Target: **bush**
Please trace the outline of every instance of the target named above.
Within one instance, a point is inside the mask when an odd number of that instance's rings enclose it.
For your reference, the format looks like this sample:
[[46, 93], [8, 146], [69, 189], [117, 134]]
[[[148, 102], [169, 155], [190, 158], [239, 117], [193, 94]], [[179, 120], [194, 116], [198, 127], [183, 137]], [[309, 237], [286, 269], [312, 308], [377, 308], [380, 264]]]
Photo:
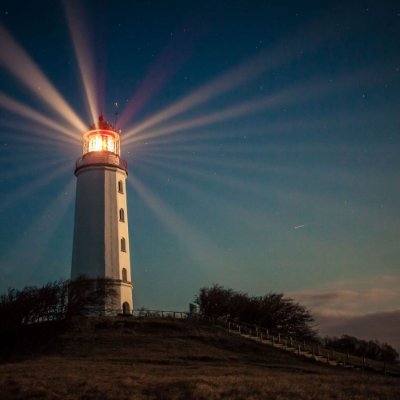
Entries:
[[372, 340], [368, 341], [359, 339], [352, 336], [344, 335], [340, 338], [334, 337], [327, 337], [323, 340], [326, 346], [334, 350], [362, 357], [363, 356], [374, 360], [392, 362], [396, 361], [398, 359], [399, 355], [393, 347], [386, 343], [381, 343], [377, 340], [373, 341]]
[[0, 296], [0, 319], [1, 327], [14, 327], [44, 321], [60, 320], [67, 319], [73, 316], [84, 316], [95, 313], [101, 314], [108, 309], [115, 309], [115, 300], [116, 292], [111, 279], [88, 279], [84, 277], [80, 277], [74, 280], [61, 280], [49, 283], [42, 287], [26, 287], [21, 290], [13, 289], [9, 289], [8, 293]]
[[196, 300], [200, 307], [200, 311], [201, 315], [207, 318], [217, 318], [252, 324], [268, 329], [273, 334], [284, 333], [298, 339], [307, 340], [316, 340], [316, 331], [311, 327], [314, 320], [309, 310], [281, 294], [270, 293], [260, 297], [251, 297], [244, 293], [236, 292], [231, 289], [226, 289], [219, 285], [215, 285], [209, 288], [201, 288]]

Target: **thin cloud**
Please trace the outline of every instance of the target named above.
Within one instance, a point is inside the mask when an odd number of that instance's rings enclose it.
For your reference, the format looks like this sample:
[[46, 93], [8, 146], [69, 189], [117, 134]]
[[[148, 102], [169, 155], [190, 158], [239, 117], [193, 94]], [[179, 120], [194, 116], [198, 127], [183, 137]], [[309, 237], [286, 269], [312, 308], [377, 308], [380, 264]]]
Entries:
[[395, 309], [400, 302], [400, 293], [398, 289], [400, 282], [400, 276], [386, 275], [379, 277], [374, 277], [364, 280], [350, 281], [346, 283], [335, 282], [322, 288], [317, 290], [313, 289], [295, 291], [287, 294], [311, 309], [312, 312], [325, 316], [351, 316], [374, 312], [386, 311]]
[[400, 352], [400, 309], [395, 310], [350, 316], [340, 316], [315, 314], [315, 316], [319, 332], [323, 336], [340, 336], [344, 334], [355, 336], [362, 339], [369, 340], [377, 339], [382, 342], [386, 342], [393, 346]]

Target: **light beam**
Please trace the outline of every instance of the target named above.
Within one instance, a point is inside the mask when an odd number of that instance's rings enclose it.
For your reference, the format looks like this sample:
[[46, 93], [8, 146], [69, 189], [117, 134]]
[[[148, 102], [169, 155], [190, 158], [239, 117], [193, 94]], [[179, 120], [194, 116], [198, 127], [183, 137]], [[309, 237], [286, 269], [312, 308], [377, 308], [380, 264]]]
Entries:
[[44, 74], [29, 56], [17, 43], [6, 29], [0, 24], [0, 36], [2, 39], [2, 44], [0, 47], [0, 64], [2, 65], [42, 101], [77, 130], [81, 132], [85, 131], [86, 126], [46, 77]]
[[144, 201], [144, 204], [148, 206], [164, 225], [166, 229], [174, 235], [189, 253], [195, 261], [199, 262], [201, 266], [205, 267], [214, 265], [220, 263], [222, 258], [220, 253], [213, 243], [208, 241], [196, 230], [192, 227], [171, 208], [146, 187], [143, 184], [139, 179], [130, 173], [128, 182]]
[[69, 0], [64, 2], [68, 24], [72, 39], [78, 64], [87, 106], [90, 114], [92, 123], [96, 123], [99, 113], [97, 99], [98, 97], [95, 92], [95, 70], [93, 61], [93, 57], [90, 57], [92, 46], [89, 45], [88, 40], [88, 34], [81, 18], [83, 11], [78, 2]]
[[63, 134], [64, 135], [74, 139], [74, 140], [79, 141], [81, 140], [81, 136], [76, 133], [71, 132], [71, 130], [29, 107], [15, 100], [0, 92], [0, 106], [12, 112], [25, 118], [29, 119]]
[[370, 81], [371, 76], [366, 74], [364, 70], [359, 76], [353, 74], [341, 77], [334, 80], [326, 78], [313, 79], [307, 82], [298, 84], [264, 97], [254, 99], [234, 105], [223, 110], [208, 114], [164, 127], [148, 132], [142, 133], [136, 137], [130, 137], [129, 133], [124, 136], [126, 145], [127, 144], [137, 141], [147, 140], [163, 136], [182, 131], [186, 131], [203, 126], [222, 122], [227, 120], [234, 119], [250, 114], [255, 113], [280, 106], [289, 106], [301, 104], [343, 91], [350, 90], [359, 84], [361, 80], [365, 80]]
[[70, 169], [71, 165], [70, 161], [66, 162], [60, 167], [56, 169], [52, 169], [48, 174], [46, 174], [35, 180], [33, 180], [18, 189], [12, 193], [7, 193], [7, 196], [4, 198], [0, 198], [0, 212], [5, 212], [10, 205], [14, 205], [18, 202], [25, 200], [27, 195], [31, 194], [41, 188], [47, 185], [51, 182]]

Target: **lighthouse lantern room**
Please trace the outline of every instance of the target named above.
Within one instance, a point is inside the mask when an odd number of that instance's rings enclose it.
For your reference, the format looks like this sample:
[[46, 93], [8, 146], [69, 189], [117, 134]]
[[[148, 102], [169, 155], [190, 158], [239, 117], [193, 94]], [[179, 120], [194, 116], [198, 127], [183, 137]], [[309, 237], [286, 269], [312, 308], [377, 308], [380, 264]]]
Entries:
[[104, 313], [110, 313], [121, 312], [125, 314], [131, 313], [133, 309], [132, 294], [133, 285], [131, 277], [126, 185], [128, 171], [126, 162], [120, 158], [120, 133], [100, 115], [97, 124], [93, 124], [83, 136], [83, 156], [76, 161], [75, 174], [77, 178], [73, 249], [71, 275], [72, 279], [82, 276], [90, 279], [107, 278], [112, 280], [117, 293], [116, 304], [105, 303]]

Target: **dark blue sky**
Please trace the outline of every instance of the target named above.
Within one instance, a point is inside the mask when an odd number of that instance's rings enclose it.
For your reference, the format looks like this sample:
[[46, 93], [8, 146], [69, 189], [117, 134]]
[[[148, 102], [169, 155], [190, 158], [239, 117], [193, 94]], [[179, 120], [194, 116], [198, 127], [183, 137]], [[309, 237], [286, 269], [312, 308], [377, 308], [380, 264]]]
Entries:
[[[114, 120], [113, 102], [119, 102], [118, 126], [123, 130], [122, 154], [129, 164], [128, 206], [136, 306], [184, 310], [202, 285], [217, 283], [256, 295], [283, 290], [328, 315], [333, 309], [348, 315], [398, 310], [400, 198], [399, 172], [400, 128], [400, 3], [379, 1], [336, 2], [234, 1], [207, 2], [131, 1], [68, 1], [73, 30], [77, 36], [84, 66], [92, 66], [90, 91], [98, 101], [97, 110]], [[0, 287], [32, 285], [70, 275], [75, 184], [73, 173], [74, 160], [82, 154], [79, 139], [70, 144], [66, 135], [31, 120], [27, 111], [10, 104], [10, 97], [65, 127], [52, 98], [40, 98], [45, 91], [28, 65], [22, 65], [17, 46], [26, 52], [87, 126], [91, 123], [63, 2], [55, 1], [0, 1], [1, 28], [9, 33], [0, 50], [0, 161], [3, 173], [0, 178]], [[154, 122], [154, 116], [167, 109], [170, 116]], [[70, 125], [71, 134], [79, 138], [84, 133]]]

